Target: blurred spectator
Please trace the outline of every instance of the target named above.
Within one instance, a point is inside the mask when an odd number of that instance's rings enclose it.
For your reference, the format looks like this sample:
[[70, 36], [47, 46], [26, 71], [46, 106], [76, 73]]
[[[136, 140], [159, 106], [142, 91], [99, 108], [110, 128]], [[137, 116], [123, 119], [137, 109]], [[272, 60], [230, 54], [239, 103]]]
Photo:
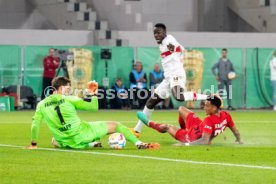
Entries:
[[273, 106], [274, 104], [273, 110], [276, 111], [276, 51], [275, 49], [273, 58], [270, 62], [270, 65], [271, 79], [273, 87]]
[[44, 71], [43, 73], [42, 92], [41, 99], [42, 101], [45, 97], [45, 94], [47, 94], [47, 90], [45, 91], [46, 88], [50, 86], [51, 86], [51, 82], [52, 80], [56, 75], [56, 70], [59, 66], [59, 60], [58, 58], [54, 56], [55, 52], [55, 49], [51, 48], [49, 50], [48, 56], [44, 57], [43, 62]]
[[161, 71], [160, 66], [157, 62], [154, 66], [154, 70], [151, 72], [150, 73], [150, 87], [156, 88], [162, 81], [164, 78], [164, 73], [165, 72]]
[[128, 109], [129, 107], [129, 101], [127, 88], [123, 85], [122, 80], [122, 79], [118, 77], [116, 80], [115, 84], [112, 86], [112, 90], [114, 91], [115, 98], [111, 99], [110, 100], [110, 104], [112, 109]]
[[[218, 82], [218, 88], [220, 91], [220, 96], [224, 96], [222, 94], [224, 90], [224, 86], [226, 87], [227, 97], [228, 106], [228, 110], [236, 110], [232, 107], [231, 103], [230, 94], [233, 91], [229, 91], [230, 85], [232, 88], [232, 83], [231, 79], [228, 78], [228, 74], [231, 72], [234, 72], [233, 64], [232, 63], [227, 57], [227, 50], [228, 49], [224, 48], [222, 50], [222, 56], [218, 61], [218, 62], [213, 65], [212, 70], [213, 74], [215, 75]], [[217, 68], [217, 73], [216, 71]]]
[[129, 76], [130, 84], [131, 91], [133, 91], [133, 105], [138, 107], [139, 108], [145, 107], [144, 106], [149, 96], [147, 85], [147, 77], [145, 73], [143, 71], [142, 63], [138, 61], [134, 63], [134, 68], [131, 72]]
[[[150, 86], [152, 90], [152, 88], [154, 89], [161, 83], [164, 78], [164, 73], [160, 68], [160, 64], [156, 63], [154, 66], [154, 70], [151, 72], [150, 73]], [[167, 109], [169, 105], [170, 101], [170, 98], [165, 99], [162, 103], [161, 101], [157, 106], [157, 107]]]

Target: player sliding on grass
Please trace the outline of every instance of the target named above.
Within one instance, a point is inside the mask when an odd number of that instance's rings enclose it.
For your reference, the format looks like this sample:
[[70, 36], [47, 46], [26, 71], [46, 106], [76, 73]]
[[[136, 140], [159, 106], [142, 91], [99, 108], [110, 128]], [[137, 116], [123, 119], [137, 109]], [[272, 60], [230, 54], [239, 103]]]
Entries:
[[[155, 90], [153, 95], [148, 100], [143, 110], [144, 114], [149, 118], [150, 118], [155, 106], [160, 102], [169, 97], [170, 92], [176, 100], [181, 101], [207, 100], [207, 95], [194, 93], [195, 92], [185, 92], [186, 74], [181, 61], [181, 56], [184, 49], [182, 45], [180, 45], [172, 35], [167, 35], [166, 30], [166, 25], [159, 23], [154, 26], [153, 32], [155, 39], [159, 45], [162, 61], [161, 59], [162, 66], [164, 70], [164, 80], [160, 84]], [[142, 129], [143, 124], [140, 120], [134, 128], [133, 133], [138, 137]]]
[[94, 81], [88, 82], [88, 94], [84, 99], [74, 96], [69, 96], [71, 89], [70, 80], [64, 77], [57, 77], [52, 80], [52, 86], [54, 90], [53, 94], [41, 101], [38, 105], [33, 119], [31, 131], [32, 136], [31, 145], [26, 148], [33, 149], [37, 148], [37, 143], [40, 125], [41, 121], [44, 119], [54, 138], [52, 142], [56, 147], [69, 148], [84, 149], [82, 148], [97, 147], [101, 145], [95, 143], [94, 141], [98, 140], [104, 136], [111, 133], [118, 132], [123, 134], [127, 140], [135, 144], [138, 149], [158, 149], [160, 145], [156, 143], [144, 143], [137, 139], [127, 127], [117, 122], [107, 122], [103, 121], [91, 122], [87, 122], [80, 119], [77, 113], [77, 110], [81, 110], [98, 111], [98, 99], [95, 95], [97, 94], [98, 84]]
[[222, 101], [220, 97], [216, 95], [210, 95], [206, 100], [204, 108], [207, 115], [208, 115], [203, 121], [195, 115], [195, 113], [184, 107], [179, 107], [179, 122], [181, 129], [174, 126], [166, 124], [161, 124], [150, 121], [148, 119], [144, 113], [140, 112], [137, 113], [138, 118], [145, 124], [161, 133], [167, 132], [173, 137], [177, 140], [188, 145], [206, 145], [211, 144], [212, 139], [219, 135], [224, 131], [226, 127], [229, 127], [232, 132], [236, 138], [236, 143], [243, 144], [240, 138], [240, 134], [233, 121], [230, 115], [226, 112], [219, 109], [222, 105]]

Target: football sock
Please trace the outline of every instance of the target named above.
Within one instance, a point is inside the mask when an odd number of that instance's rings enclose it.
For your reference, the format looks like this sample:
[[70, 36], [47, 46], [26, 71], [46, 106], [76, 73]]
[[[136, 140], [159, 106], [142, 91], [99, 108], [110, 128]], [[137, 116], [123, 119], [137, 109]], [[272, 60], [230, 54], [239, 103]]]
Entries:
[[96, 141], [88, 143], [88, 146], [93, 148], [94, 147], [102, 147], [101, 143]]
[[119, 123], [118, 124], [116, 127], [115, 131], [120, 133], [123, 134], [126, 139], [127, 140], [134, 144], [136, 144], [139, 140], [127, 127]]
[[165, 133], [167, 131], [162, 131], [160, 128], [160, 127], [162, 124], [151, 122], [149, 122], [149, 127], [150, 127], [156, 130], [161, 133]]
[[[146, 118], [150, 119], [151, 115], [154, 110], [155, 109], [149, 109], [145, 106], [143, 110], [143, 113], [148, 117]], [[140, 119], [134, 128], [135, 131], [137, 132], [141, 132], [143, 125], [144, 125], [142, 121]]]
[[143, 142], [139, 141], [138, 140], [135, 144], [136, 146], [140, 144], [143, 144]]
[[185, 101], [193, 101], [202, 100], [206, 100], [208, 95], [196, 93], [194, 92], [184, 92]]
[[179, 113], [178, 121], [181, 128], [182, 129], [186, 129], [185, 122], [181, 115]]

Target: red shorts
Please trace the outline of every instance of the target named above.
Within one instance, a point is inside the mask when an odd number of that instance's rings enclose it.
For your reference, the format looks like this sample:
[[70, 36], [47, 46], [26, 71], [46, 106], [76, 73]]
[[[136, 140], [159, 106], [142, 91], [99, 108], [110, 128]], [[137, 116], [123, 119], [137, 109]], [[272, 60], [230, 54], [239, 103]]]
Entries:
[[175, 137], [178, 141], [183, 142], [190, 142], [194, 141], [198, 139], [202, 136], [202, 132], [200, 131], [200, 127], [199, 125], [201, 124], [202, 120], [196, 116], [192, 111], [191, 113], [189, 113], [186, 119], [186, 129], [179, 129], [176, 133]]

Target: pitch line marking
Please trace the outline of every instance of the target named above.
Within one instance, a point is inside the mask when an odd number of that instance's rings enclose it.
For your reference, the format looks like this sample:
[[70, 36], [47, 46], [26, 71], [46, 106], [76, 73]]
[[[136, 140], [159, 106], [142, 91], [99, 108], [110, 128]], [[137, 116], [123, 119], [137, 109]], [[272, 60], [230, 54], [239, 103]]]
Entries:
[[[254, 165], [238, 164], [227, 163], [213, 162], [194, 161], [190, 160], [174, 159], [170, 158], [166, 158], [147, 156], [134, 155], [124, 154], [109, 153], [101, 152], [79, 151], [80, 150], [68, 150], [49, 148], [39, 148], [36, 150], [52, 151], [59, 152], [78, 153], [86, 154], [99, 155], [111, 156], [120, 157], [134, 158], [143, 159], [153, 160], [164, 161], [174, 162], [181, 163], [186, 163], [200, 165], [217, 165], [222, 166], [237, 167], [250, 168], [255, 169], [272, 170], [276, 170], [276, 167], [268, 166], [258, 166]], [[19, 148], [24, 148], [24, 146], [9, 145], [5, 144], [0, 144], [0, 147]]]

